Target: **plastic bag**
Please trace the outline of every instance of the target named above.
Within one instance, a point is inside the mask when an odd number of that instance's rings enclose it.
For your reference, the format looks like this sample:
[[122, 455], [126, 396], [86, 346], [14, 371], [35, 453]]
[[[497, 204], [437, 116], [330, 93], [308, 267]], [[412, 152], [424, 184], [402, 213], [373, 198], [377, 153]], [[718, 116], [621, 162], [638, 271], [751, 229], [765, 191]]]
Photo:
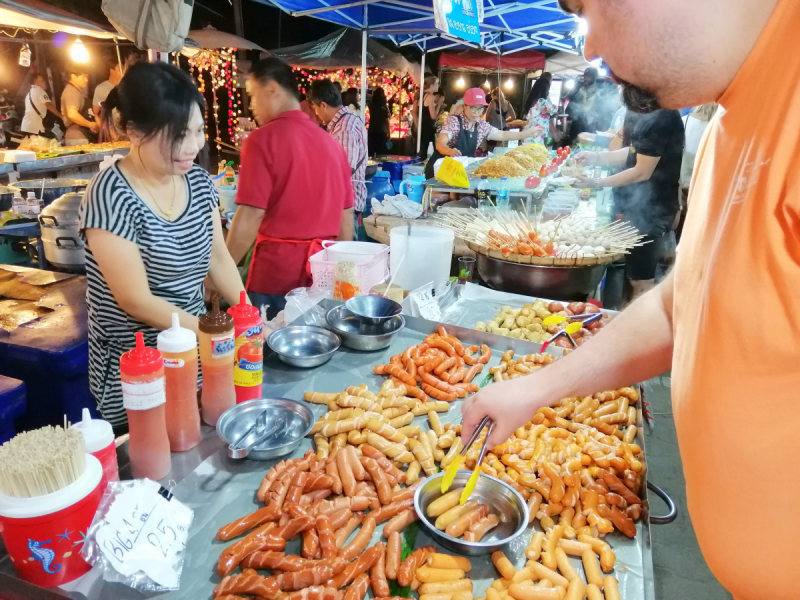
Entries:
[[306, 325], [317, 326], [325, 326], [326, 311], [318, 305], [324, 298], [330, 298], [330, 291], [311, 288], [297, 288], [290, 291], [286, 296], [285, 319], [287, 323], [292, 323], [297, 319], [303, 316]]
[[101, 572], [105, 581], [122, 583], [143, 592], [156, 592], [179, 589], [188, 532], [194, 513], [157, 482], [147, 479], [109, 482], [81, 550], [83, 558]]

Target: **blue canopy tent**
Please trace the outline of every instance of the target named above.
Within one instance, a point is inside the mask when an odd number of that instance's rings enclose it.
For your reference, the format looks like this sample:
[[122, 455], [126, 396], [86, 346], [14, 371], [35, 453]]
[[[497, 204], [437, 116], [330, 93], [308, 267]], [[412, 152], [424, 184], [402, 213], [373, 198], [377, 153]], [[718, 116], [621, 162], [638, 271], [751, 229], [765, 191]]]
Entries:
[[[360, 30], [362, 34], [362, 74], [366, 73], [367, 40], [369, 36], [385, 38], [400, 46], [414, 45], [423, 51], [421, 73], [425, 73], [425, 56], [427, 52], [453, 48], [478, 48], [504, 55], [528, 49], [549, 49], [576, 54], [580, 53], [576, 19], [563, 13], [559, 8], [557, 0], [483, 0], [484, 19], [480, 25], [481, 43], [477, 44], [450, 36], [435, 27], [433, 3], [443, 0], [255, 0], [276, 7], [293, 16], [311, 16]], [[366, 98], [366, 78], [362, 75], [362, 97]]]

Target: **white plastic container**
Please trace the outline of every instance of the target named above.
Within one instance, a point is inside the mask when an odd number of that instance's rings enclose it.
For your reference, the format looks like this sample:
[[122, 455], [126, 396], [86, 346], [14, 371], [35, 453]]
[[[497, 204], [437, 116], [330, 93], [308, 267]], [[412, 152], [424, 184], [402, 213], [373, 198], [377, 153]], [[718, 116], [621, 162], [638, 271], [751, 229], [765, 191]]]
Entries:
[[82, 421], [73, 424], [72, 428], [79, 430], [84, 438], [86, 452], [99, 460], [103, 469], [103, 474], [101, 482], [101, 489], [105, 491], [108, 481], [119, 481], [119, 476], [114, 433], [111, 424], [101, 419], [92, 419], [88, 408], [84, 408], [82, 412]]
[[[431, 282], [437, 287], [445, 283], [450, 275], [454, 243], [454, 235], [452, 231], [440, 227], [422, 226], [399, 226], [390, 230], [390, 269], [396, 285], [410, 291]], [[401, 270], [394, 276], [399, 264]]]
[[341, 242], [326, 240], [321, 243], [322, 247], [327, 251], [327, 260], [331, 262], [351, 261], [357, 264], [364, 264], [370, 262], [374, 257], [385, 249], [386, 245], [368, 242]]
[[235, 212], [237, 207], [235, 203], [236, 191], [236, 185], [226, 185], [228, 184], [219, 186], [219, 196], [220, 206], [225, 214], [229, 212]]

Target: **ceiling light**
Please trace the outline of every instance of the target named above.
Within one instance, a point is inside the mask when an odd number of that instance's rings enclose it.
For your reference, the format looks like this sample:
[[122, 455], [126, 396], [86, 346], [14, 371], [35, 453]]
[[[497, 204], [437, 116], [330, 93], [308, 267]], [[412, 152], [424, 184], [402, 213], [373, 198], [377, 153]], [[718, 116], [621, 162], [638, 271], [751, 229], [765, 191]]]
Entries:
[[89, 56], [88, 51], [85, 46], [78, 37], [71, 47], [70, 52], [70, 56], [73, 61], [77, 63], [85, 63], [89, 61]]
[[575, 81], [572, 79], [568, 79], [564, 84], [565, 88], [568, 90], [572, 90], [575, 86]]
[[490, 88], [491, 85], [489, 80], [487, 78], [483, 85], [483, 87], [488, 88], [486, 89]]
[[465, 86], [465, 81], [463, 77], [460, 77], [456, 82], [455, 84], [457, 88], [464, 88]]
[[513, 79], [509, 78], [505, 82], [503, 87], [508, 90], [510, 90], [514, 88], [514, 83]]

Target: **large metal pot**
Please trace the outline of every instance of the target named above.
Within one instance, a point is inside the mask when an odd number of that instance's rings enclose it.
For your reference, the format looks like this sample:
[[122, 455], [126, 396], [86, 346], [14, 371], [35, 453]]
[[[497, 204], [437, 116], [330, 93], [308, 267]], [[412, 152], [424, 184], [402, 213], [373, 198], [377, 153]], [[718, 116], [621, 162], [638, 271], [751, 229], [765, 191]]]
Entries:
[[7, 211], [11, 209], [13, 199], [13, 195], [15, 191], [13, 188], [0, 186], [0, 211]]
[[597, 287], [602, 279], [606, 265], [596, 265], [568, 267], [564, 266], [546, 266], [522, 264], [493, 258], [478, 253], [477, 260], [478, 271], [481, 277], [490, 287], [502, 291], [530, 296], [570, 301], [584, 301]]
[[44, 208], [39, 218], [45, 257], [51, 264], [57, 267], [73, 271], [83, 271], [85, 263], [85, 247], [80, 235], [79, 210], [83, 197], [82, 193], [67, 193]]
[[20, 191], [23, 197], [27, 197], [27, 192], [32, 191], [37, 198], [43, 199], [43, 204], [46, 206], [65, 194], [84, 190], [89, 185], [89, 180], [79, 179], [39, 179], [17, 182], [10, 186], [14, 191]]

